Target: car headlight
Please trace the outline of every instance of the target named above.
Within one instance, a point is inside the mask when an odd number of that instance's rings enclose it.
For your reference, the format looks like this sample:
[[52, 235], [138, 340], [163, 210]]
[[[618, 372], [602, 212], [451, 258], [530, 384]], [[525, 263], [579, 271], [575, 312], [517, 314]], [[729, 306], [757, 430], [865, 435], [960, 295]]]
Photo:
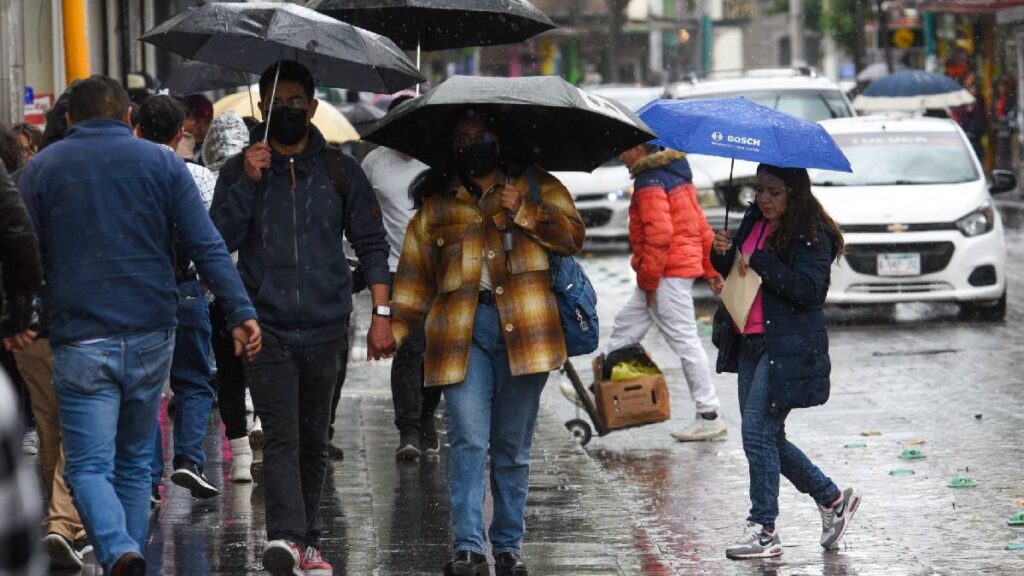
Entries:
[[737, 192], [737, 203], [741, 206], [745, 207], [748, 206], [756, 201], [756, 190], [752, 187], [748, 186], [744, 186]]
[[608, 193], [607, 198], [610, 201], [625, 200], [627, 201], [631, 199], [633, 194], [633, 187], [631, 186], [625, 189], [615, 191]]
[[980, 208], [957, 221], [956, 225], [963, 235], [967, 237], [973, 237], [990, 232], [994, 228], [995, 216], [993, 207], [990, 201], [986, 201]]
[[718, 195], [715, 189], [713, 188], [703, 188], [697, 190], [697, 194], [698, 200], [702, 208], [713, 208], [720, 207], [721, 203]]

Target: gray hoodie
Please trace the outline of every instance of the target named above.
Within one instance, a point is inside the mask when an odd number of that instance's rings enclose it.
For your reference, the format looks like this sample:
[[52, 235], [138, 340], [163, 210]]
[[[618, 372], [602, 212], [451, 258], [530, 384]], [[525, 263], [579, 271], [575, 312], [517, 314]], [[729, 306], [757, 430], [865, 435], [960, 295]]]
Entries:
[[202, 157], [204, 165], [216, 175], [227, 160], [243, 151], [248, 145], [250, 141], [249, 131], [241, 117], [235, 112], [229, 111], [215, 118], [210, 126], [202, 148]]

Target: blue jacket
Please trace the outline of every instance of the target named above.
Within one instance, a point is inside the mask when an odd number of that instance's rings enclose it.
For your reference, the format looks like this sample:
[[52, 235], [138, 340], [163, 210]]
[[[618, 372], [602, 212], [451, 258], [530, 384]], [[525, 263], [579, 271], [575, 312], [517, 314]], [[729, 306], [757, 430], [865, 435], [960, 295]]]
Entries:
[[[762, 297], [766, 350], [769, 366], [770, 406], [775, 411], [820, 405], [828, 401], [830, 390], [830, 360], [828, 350], [828, 339], [823, 308], [829, 285], [831, 266], [837, 251], [836, 240], [825, 227], [819, 225], [817, 232], [818, 241], [812, 241], [808, 230], [796, 236], [790, 243], [788, 261], [783, 261], [769, 248], [754, 252], [749, 261], [750, 267], [762, 277]], [[716, 368], [720, 372], [737, 372], [740, 335], [736, 332], [724, 306], [720, 306], [715, 318], [714, 339], [719, 351]], [[716, 269], [725, 277], [730, 273], [737, 246], [741, 246], [762, 215], [756, 205], [747, 210], [734, 241], [733, 249], [723, 255], [712, 251], [711, 258]]]
[[[352, 310], [351, 291], [351, 272], [343, 251], [343, 233], [352, 245], [364, 271], [368, 285], [388, 284], [390, 280], [388, 264], [389, 245], [371, 186], [357, 161], [347, 154], [343, 159], [348, 184], [343, 205], [325, 161], [325, 139], [314, 126], [305, 152], [289, 157], [273, 152], [271, 166], [257, 183], [243, 173], [243, 153], [229, 160], [221, 170], [211, 210], [213, 220], [231, 251], [239, 250], [239, 271], [259, 314], [263, 328], [288, 345], [319, 344], [346, 337], [348, 318]], [[262, 131], [257, 126], [254, 135]]]
[[44, 149], [24, 169], [18, 181], [39, 236], [46, 278], [45, 297], [53, 344], [58, 344], [175, 328], [178, 296], [174, 272], [174, 238], [176, 229], [180, 244], [214, 294], [224, 303], [230, 327], [257, 317], [221, 238], [208, 217], [193, 179], [181, 158], [155, 144], [135, 138], [127, 125], [116, 120], [96, 119], [74, 124], [63, 140]]

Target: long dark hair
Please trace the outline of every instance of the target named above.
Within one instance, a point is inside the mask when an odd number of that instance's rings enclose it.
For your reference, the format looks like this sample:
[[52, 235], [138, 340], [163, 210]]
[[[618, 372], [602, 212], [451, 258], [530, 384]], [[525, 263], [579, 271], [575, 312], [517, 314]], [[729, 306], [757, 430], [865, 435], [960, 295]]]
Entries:
[[770, 238], [770, 245], [783, 261], [788, 259], [788, 250], [791, 243], [798, 234], [805, 232], [809, 234], [812, 242], [817, 243], [823, 240], [819, 235], [819, 227], [827, 230], [834, 239], [836, 261], [844, 253], [845, 244], [841, 229], [812, 193], [810, 179], [806, 169], [800, 168], [783, 168], [763, 163], [758, 166], [758, 173], [763, 171], [782, 180], [787, 189], [786, 209], [777, 228]]

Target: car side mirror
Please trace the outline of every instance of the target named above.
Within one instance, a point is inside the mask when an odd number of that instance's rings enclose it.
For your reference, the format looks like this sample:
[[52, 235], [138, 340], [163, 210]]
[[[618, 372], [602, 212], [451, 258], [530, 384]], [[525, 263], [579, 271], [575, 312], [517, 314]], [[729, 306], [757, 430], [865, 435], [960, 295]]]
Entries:
[[1018, 185], [1018, 178], [1011, 170], [994, 169], [991, 174], [992, 180], [988, 190], [992, 194], [1002, 194], [1016, 189]]

